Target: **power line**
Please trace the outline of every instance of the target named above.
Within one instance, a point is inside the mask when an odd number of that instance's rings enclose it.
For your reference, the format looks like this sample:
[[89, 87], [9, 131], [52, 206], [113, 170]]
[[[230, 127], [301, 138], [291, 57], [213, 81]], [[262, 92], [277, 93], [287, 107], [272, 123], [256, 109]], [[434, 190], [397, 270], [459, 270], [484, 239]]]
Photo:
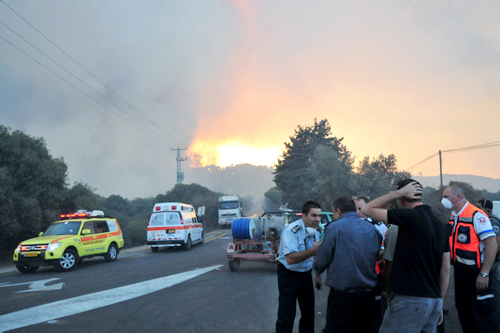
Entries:
[[418, 163], [406, 169], [403, 170], [406, 171], [411, 169], [414, 168], [414, 167], [419, 165], [436, 156], [437, 155], [439, 154], [437, 153], [436, 153], [432, 155]]
[[441, 152], [457, 152], [471, 150], [483, 149], [492, 147], [500, 145], [500, 141], [495, 141], [497, 142], [494, 142], [483, 144], [472, 146], [455, 149], [448, 150], [444, 150]]
[[[79, 81], [93, 91], [98, 95], [120, 110], [139, 123], [145, 127], [151, 130], [148, 126], [127, 112], [100, 93], [93, 88], [61, 65], [56, 61], [23, 37], [16, 32], [0, 20], [0, 24], [4, 25], [7, 28], [34, 48], [41, 53], [58, 66], [70, 75]], [[161, 135], [162, 134], [154, 133], [168, 141], [170, 140], [166, 138]]]
[[[133, 126], [150, 136], [158, 140], [160, 140], [156, 137], [155, 137], [148, 132], [144, 130], [138, 126], [106, 106], [73, 84], [58, 74], [53, 71], [49, 68], [34, 58], [0, 35], [1, 40], [2, 39], [21, 52], [58, 77], [62, 80], [94, 101], [103, 107], [119, 117]], [[167, 142], [163, 142], [167, 144], [169, 143]]]
[[[445, 153], [451, 153], [467, 151], [472, 150], [484, 149], [493, 147], [498, 146], [500, 146], [500, 141], [496, 141], [494, 142], [493, 142], [471, 146], [454, 149], [444, 150], [440, 152]], [[412, 169], [412, 168], [425, 162], [430, 159], [439, 154], [439, 152], [438, 152], [434, 154], [425, 159], [418, 163], [404, 170], [405, 171]]]
[[[169, 133], [163, 130], [160, 126], [150, 119], [144, 114], [137, 109], [124, 99], [117, 93], [105, 84], [94, 75], [66, 52], [57, 45], [18, 13], [9, 6], [2, 0], [0, 2], [8, 8], [15, 14], [36, 31], [54, 46], [81, 68], [90, 75], [96, 80], [110, 91], [121, 100], [155, 126], [163, 133], [167, 134], [169, 136], [178, 143], [184, 144], [175, 137]], [[112, 102], [91, 87], [67, 70], [57, 62], [36, 47], [9, 27], [2, 22], [0, 22], [10, 30], [44, 55], [55, 63], [60, 67], [91, 89], [116, 107], [118, 108], [135, 120], [141, 122], [132, 116]], [[144, 123], [140, 123], [144, 126], [147, 127]]]

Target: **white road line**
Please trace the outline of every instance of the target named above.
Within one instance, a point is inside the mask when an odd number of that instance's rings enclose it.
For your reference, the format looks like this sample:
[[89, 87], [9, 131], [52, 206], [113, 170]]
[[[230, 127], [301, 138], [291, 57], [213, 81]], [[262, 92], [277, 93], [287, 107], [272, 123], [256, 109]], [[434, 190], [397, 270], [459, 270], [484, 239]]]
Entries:
[[135, 298], [161, 290], [183, 282], [224, 266], [222, 265], [217, 265], [173, 275], [141, 282], [125, 286], [59, 301], [38, 306], [7, 314], [0, 316], [0, 331], [2, 332], [32, 325], [88, 311], [107, 306]]

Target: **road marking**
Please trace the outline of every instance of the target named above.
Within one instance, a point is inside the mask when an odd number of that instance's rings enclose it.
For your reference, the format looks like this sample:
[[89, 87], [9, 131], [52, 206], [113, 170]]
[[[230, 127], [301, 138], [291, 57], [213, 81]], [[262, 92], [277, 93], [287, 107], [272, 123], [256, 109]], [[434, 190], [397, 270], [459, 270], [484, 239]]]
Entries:
[[104, 307], [152, 293], [175, 285], [222, 267], [224, 265], [216, 265], [208, 267], [164, 277], [141, 282], [125, 286], [59, 301], [21, 310], [0, 316], [0, 332], [12, 330], [80, 313]]
[[40, 291], [57, 290], [61, 289], [64, 284], [65, 283], [60, 283], [48, 286], [44, 285], [52, 281], [58, 280], [61, 278], [50, 278], [52, 279], [41, 280], [29, 282], [19, 283], [14, 284], [2, 283], [0, 284], [0, 288], [5, 287], [9, 287], [29, 284], [29, 289], [27, 290], [19, 291], [15, 293], [18, 293]]
[[205, 243], [219, 238], [227, 234], [225, 233], [224, 233], [220, 235], [211, 239], [205, 241]]

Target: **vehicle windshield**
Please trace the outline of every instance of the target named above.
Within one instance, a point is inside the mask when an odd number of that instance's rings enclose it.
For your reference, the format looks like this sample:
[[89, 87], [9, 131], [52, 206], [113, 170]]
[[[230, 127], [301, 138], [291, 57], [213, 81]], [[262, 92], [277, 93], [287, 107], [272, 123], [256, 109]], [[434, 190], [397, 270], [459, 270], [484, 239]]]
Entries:
[[238, 209], [239, 207], [239, 202], [237, 201], [233, 201], [229, 202], [220, 202], [219, 210], [220, 209]]
[[80, 228], [81, 222], [60, 222], [58, 223], [54, 223], [47, 229], [43, 235], [43, 236], [64, 235], [77, 235]]

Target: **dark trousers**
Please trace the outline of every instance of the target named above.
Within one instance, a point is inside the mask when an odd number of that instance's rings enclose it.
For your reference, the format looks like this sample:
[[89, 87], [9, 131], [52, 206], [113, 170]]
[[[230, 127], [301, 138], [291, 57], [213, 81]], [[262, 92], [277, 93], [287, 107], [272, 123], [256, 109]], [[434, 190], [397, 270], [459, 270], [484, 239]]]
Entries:
[[373, 332], [373, 320], [375, 305], [375, 294], [373, 291], [349, 292], [337, 291], [332, 288], [329, 293], [326, 321], [326, 325], [323, 332]]
[[490, 284], [486, 290], [478, 291], [475, 286], [479, 270], [468, 270], [455, 267], [454, 270], [455, 294], [455, 303], [462, 328], [465, 333], [474, 332], [499, 332], [499, 325], [491, 286]]
[[276, 324], [276, 332], [292, 332], [296, 311], [296, 304], [298, 299], [301, 314], [301, 318], [299, 324], [299, 332], [314, 332], [314, 321], [315, 309], [314, 290], [311, 271], [305, 272], [296, 272], [287, 269], [282, 263], [278, 262], [278, 276], [279, 298], [279, 303], [278, 316]]

